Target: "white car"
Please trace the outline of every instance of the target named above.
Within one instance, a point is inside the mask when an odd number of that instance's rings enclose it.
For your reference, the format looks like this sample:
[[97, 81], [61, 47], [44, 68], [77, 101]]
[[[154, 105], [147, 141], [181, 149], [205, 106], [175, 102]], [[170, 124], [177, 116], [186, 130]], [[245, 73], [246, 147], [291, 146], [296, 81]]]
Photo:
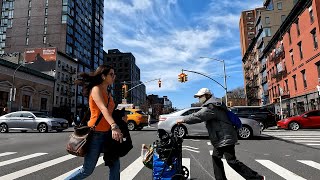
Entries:
[[[183, 119], [183, 117], [199, 111], [202, 107], [190, 107], [192, 108], [188, 108], [174, 112], [170, 114], [160, 115], [159, 118], [158, 129], [163, 129], [168, 132], [171, 133], [176, 133], [179, 137], [183, 137], [187, 135], [202, 135], [207, 136], [208, 134], [207, 130], [205, 126], [205, 123], [191, 124], [190, 125], [186, 124], [185, 123], [180, 126], [177, 126], [176, 121], [176, 120]], [[246, 118], [240, 118], [240, 119], [242, 123], [242, 127], [238, 130], [238, 134], [241, 139], [246, 139], [250, 138], [254, 136], [260, 136], [261, 134], [261, 130], [259, 122], [255, 120]]]

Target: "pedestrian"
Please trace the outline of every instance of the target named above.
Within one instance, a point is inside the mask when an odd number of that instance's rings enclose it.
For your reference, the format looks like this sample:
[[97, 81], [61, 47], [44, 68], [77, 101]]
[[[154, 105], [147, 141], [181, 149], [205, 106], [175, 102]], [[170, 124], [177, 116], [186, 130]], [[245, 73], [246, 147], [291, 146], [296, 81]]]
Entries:
[[224, 155], [228, 164], [243, 177], [246, 179], [255, 180], [264, 180], [265, 178], [236, 159], [235, 152], [235, 144], [237, 144], [237, 132], [229, 120], [226, 112], [228, 111], [227, 107], [222, 103], [218, 102], [213, 96], [208, 88], [202, 88], [193, 96], [199, 99], [199, 103], [204, 107], [199, 111], [183, 118], [182, 120], [177, 120], [177, 124], [183, 124], [181, 123], [192, 124], [204, 122], [208, 131], [209, 137], [213, 146], [213, 150], [212, 159], [214, 172], [216, 180], [227, 180], [224, 169], [223, 163], [221, 159]]
[[[91, 114], [90, 119], [88, 122], [88, 126], [93, 127], [101, 112], [103, 114], [102, 118], [99, 123], [95, 128], [88, 145], [88, 151], [84, 158], [84, 162], [83, 166], [65, 179], [71, 180], [75, 180], [84, 179], [90, 175], [91, 175], [94, 170], [101, 153], [103, 153], [104, 145], [107, 139], [107, 132], [111, 130], [112, 132], [112, 139], [113, 139], [122, 143], [122, 134], [118, 126], [112, 117], [112, 113], [114, 109], [115, 105], [113, 99], [108, 90], [108, 87], [114, 83], [115, 77], [114, 69], [112, 67], [104, 65], [100, 65], [95, 72], [89, 74], [85, 73], [80, 74], [81, 79], [76, 83], [83, 86], [83, 93], [85, 96], [89, 96], [89, 105]], [[110, 171], [109, 176], [109, 180], [120, 180], [120, 161], [118, 157], [109, 167]]]

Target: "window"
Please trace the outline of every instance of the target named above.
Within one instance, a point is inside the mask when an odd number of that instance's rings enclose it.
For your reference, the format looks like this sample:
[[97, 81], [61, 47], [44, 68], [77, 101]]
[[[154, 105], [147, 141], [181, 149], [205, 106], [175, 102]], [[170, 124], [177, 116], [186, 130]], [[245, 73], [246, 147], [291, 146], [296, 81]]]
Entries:
[[27, 26], [30, 26], [30, 19], [28, 19], [27, 22]]
[[48, 7], [48, 0], [45, 1], [45, 6]]
[[31, 0], [29, 0], [28, 7], [31, 8], [32, 6]]
[[41, 98], [41, 105], [40, 110], [47, 110], [47, 98]]
[[292, 49], [289, 51], [292, 63], [293, 66], [294, 64], [293, 51]]
[[307, 88], [307, 82], [305, 70], [302, 70], [301, 73], [302, 75], [304, 88]]
[[303, 59], [302, 44], [301, 40], [297, 45], [298, 45], [300, 55], [300, 59]]
[[311, 33], [313, 40], [314, 49], [317, 49], [318, 47], [317, 37], [316, 33], [316, 29], [313, 29], [311, 32]]
[[300, 29], [299, 24], [299, 20], [296, 21], [297, 35], [300, 36]]
[[47, 25], [48, 21], [48, 19], [49, 18], [45, 17], [44, 22], [45, 25]]
[[309, 13], [311, 25], [314, 21], [314, 17], [313, 13], [312, 4], [309, 8]]
[[57, 90], [56, 88], [57, 92], [59, 92], [60, 88], [60, 84], [57, 84]]
[[296, 79], [296, 75], [294, 75], [292, 76], [294, 83], [294, 88], [297, 92], [297, 86]]
[[26, 34], [28, 37], [30, 33], [30, 29], [28, 27], [27, 30]]
[[270, 24], [270, 18], [269, 17], [265, 17], [265, 24]]
[[60, 96], [56, 96], [56, 99], [55, 104], [58, 105], [59, 97]]
[[48, 8], [45, 8], [45, 16], [49, 15], [48, 14]]
[[67, 18], [68, 20], [67, 15], [63, 15], [62, 14], [61, 21], [63, 24], [67, 23]]
[[317, 63], [316, 63], [318, 75], [318, 82], [319, 84], [320, 76], [320, 61]]
[[23, 95], [22, 98], [22, 104], [23, 108], [30, 108], [30, 103], [31, 97], [28, 95]]
[[31, 10], [28, 10], [28, 17], [32, 16], [31, 15]]
[[278, 10], [282, 10], [282, 2], [278, 2], [277, 4], [277, 8]]
[[43, 38], [43, 44], [46, 44], [47, 40], [47, 37], [45, 35]]
[[26, 40], [25, 45], [29, 45], [29, 37], [27, 37]]
[[285, 92], [288, 92], [289, 88], [288, 87], [288, 79], [286, 79], [285, 82]]
[[264, 28], [265, 35], [266, 37], [270, 37], [271, 35], [271, 28], [269, 27], [265, 27], [267, 28]]
[[281, 22], [284, 22], [286, 18], [286, 15], [281, 15]]
[[290, 32], [290, 28], [288, 32], [289, 44], [293, 43], [292, 42], [291, 33]]

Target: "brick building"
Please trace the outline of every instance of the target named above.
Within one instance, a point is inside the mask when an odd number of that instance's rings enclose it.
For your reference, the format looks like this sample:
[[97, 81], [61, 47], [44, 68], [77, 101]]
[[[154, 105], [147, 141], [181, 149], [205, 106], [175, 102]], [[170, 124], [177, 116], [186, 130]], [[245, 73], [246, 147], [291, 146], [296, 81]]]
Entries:
[[279, 29], [275, 34], [263, 52], [263, 56], [266, 60], [267, 77], [269, 99], [270, 103], [282, 108], [284, 114], [290, 116], [300, 114], [306, 111], [320, 108], [319, 104], [320, 102], [317, 87], [319, 85], [320, 71], [320, 53], [318, 41], [320, 25], [319, 27], [320, 7], [320, 0], [299, 0]]

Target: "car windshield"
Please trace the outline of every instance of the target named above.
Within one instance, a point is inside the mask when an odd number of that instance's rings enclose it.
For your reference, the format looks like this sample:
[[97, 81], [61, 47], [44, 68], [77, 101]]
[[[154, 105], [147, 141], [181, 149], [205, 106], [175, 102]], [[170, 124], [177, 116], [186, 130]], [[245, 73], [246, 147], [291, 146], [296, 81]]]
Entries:
[[136, 111], [136, 113], [144, 115], [146, 114], [142, 111]]
[[50, 116], [46, 115], [48, 114], [42, 113], [33, 113], [36, 117], [43, 118], [50, 118]]

